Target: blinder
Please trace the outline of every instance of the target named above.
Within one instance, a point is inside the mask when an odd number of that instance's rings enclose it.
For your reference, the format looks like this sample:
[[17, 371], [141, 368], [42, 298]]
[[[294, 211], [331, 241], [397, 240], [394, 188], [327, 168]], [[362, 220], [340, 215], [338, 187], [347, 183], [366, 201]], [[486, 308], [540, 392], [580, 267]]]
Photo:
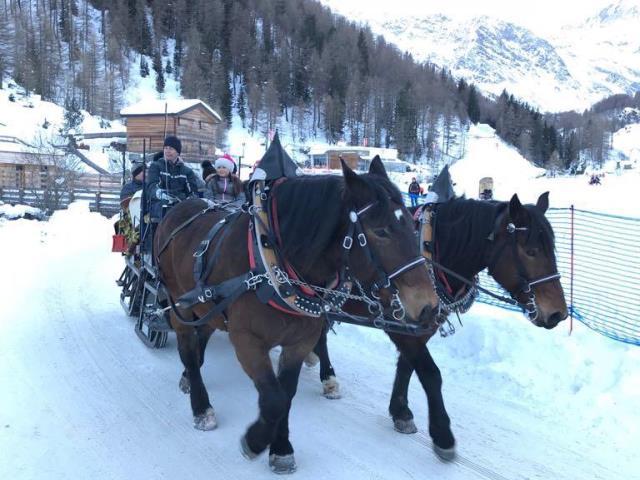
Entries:
[[360, 221], [360, 217], [374, 206], [378, 202], [373, 202], [358, 210], [350, 210], [349, 215], [350, 223], [346, 234], [343, 240], [343, 265], [348, 266], [348, 254], [354, 243], [354, 235], [358, 240], [358, 244], [364, 251], [368, 258], [370, 264], [374, 266], [376, 279], [371, 285], [369, 294], [375, 299], [377, 306], [377, 312], [371, 311], [373, 306], [369, 305], [369, 310], [372, 314], [381, 312], [382, 308], [380, 301], [380, 291], [387, 288], [391, 293], [391, 299], [390, 304], [393, 318], [398, 321], [404, 321], [406, 314], [404, 306], [400, 298], [398, 288], [392, 283], [393, 279], [414, 268], [425, 263], [426, 259], [422, 256], [417, 257], [394, 269], [391, 273], [387, 273], [370, 247]]
[[[527, 232], [530, 227], [517, 227], [513, 222], [507, 224], [506, 230], [509, 236], [493, 256], [492, 261], [489, 262], [488, 268], [491, 273], [499, 261], [505, 248], [510, 244], [512, 249], [512, 253], [518, 270], [520, 288], [515, 293], [509, 292], [511, 296], [527, 314], [531, 322], [536, 321], [538, 314], [533, 287], [551, 281], [559, 280], [562, 276], [557, 271], [551, 274], [532, 280], [529, 279], [525, 268], [517, 250], [517, 240], [516, 235], [518, 231]], [[517, 298], [521, 294], [527, 295], [527, 301], [523, 303]]]

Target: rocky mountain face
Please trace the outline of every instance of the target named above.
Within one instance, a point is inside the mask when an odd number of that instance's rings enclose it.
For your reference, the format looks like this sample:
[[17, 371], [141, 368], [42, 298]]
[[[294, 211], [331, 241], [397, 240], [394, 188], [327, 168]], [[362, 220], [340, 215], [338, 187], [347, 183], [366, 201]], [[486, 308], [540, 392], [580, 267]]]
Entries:
[[497, 95], [504, 89], [544, 111], [584, 110], [602, 98], [617, 93], [634, 94], [640, 87], [640, 0], [620, 0], [578, 24], [564, 27], [554, 35], [544, 38], [523, 27], [487, 16], [482, 16], [469, 19], [458, 19], [439, 14], [416, 18], [412, 17], [378, 18], [351, 9], [348, 14], [358, 16], [357, 20], [368, 22], [374, 32], [382, 34], [401, 49], [410, 52], [416, 59], [434, 63], [477, 85], [485, 93]]

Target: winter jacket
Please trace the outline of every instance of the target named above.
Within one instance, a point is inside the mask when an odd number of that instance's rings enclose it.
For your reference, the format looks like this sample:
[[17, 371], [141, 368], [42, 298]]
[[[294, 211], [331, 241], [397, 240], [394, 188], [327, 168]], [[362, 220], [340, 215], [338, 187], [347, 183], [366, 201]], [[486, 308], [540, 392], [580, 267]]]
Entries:
[[420, 194], [420, 190], [421, 190], [420, 186], [418, 182], [411, 182], [408, 189], [408, 193], [413, 194]]
[[146, 179], [147, 191], [151, 201], [151, 216], [154, 221], [158, 221], [161, 216], [161, 209], [162, 203], [158, 198], [159, 189], [181, 200], [191, 197], [197, 197], [198, 187], [195, 174], [183, 161], [179, 159], [174, 163], [169, 162], [162, 158], [158, 160], [151, 162], [147, 172]]
[[151, 163], [148, 170], [146, 178], [146, 183], [150, 194], [152, 198], [156, 199], [157, 188], [160, 188], [168, 193], [177, 197], [182, 200], [192, 196], [197, 196], [197, 183], [195, 174], [182, 160], [178, 159], [176, 163], [167, 162], [163, 157], [157, 161]]
[[122, 188], [120, 194], [121, 206], [124, 201], [128, 201], [135, 193], [143, 188], [143, 182], [134, 179], [125, 184]]
[[222, 177], [216, 174], [209, 177], [206, 183], [204, 194], [204, 198], [211, 200], [215, 202], [224, 204], [229, 203], [239, 206], [245, 202], [245, 195], [240, 181], [237, 176], [233, 175]]

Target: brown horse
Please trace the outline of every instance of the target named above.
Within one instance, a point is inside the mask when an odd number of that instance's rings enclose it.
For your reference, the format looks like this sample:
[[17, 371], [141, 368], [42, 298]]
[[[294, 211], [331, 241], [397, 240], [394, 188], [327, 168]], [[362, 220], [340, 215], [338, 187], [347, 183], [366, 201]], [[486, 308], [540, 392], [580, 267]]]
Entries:
[[[534, 326], [551, 329], [568, 316], [567, 307], [557, 271], [552, 228], [544, 215], [548, 207], [548, 192], [539, 197], [536, 205], [522, 205], [515, 194], [509, 202], [489, 202], [458, 198], [437, 205], [434, 213], [432, 242], [422, 246], [423, 252], [434, 259], [432, 274], [443, 310], [463, 312], [470, 307], [476, 293], [469, 285], [480, 271], [487, 268], [489, 273], [512, 297], [511, 303], [519, 305]], [[436, 452], [444, 461], [455, 457], [455, 442], [441, 392], [442, 377], [425, 343], [436, 332], [435, 328], [430, 335], [412, 336], [387, 333], [400, 352], [389, 410], [396, 430], [402, 433], [418, 432], [408, 405], [408, 389], [410, 378], [415, 370], [426, 394], [429, 410], [429, 431]], [[320, 376], [327, 398], [339, 398], [338, 387], [328, 353], [325, 329], [314, 350], [320, 361]], [[346, 304], [344, 309], [355, 313], [361, 310], [357, 305]]]
[[[240, 440], [244, 457], [254, 458], [268, 447], [270, 468], [278, 473], [291, 473], [296, 467], [289, 432], [288, 419], [291, 402], [296, 392], [301, 364], [316, 343], [323, 328], [325, 319], [287, 313], [266, 304], [259, 296], [261, 289], [249, 288], [227, 306], [224, 312], [206, 322], [206, 317], [213, 305], [204, 294], [200, 302], [186, 309], [180, 298], [195, 288], [194, 263], [197, 255], [212, 256], [207, 263], [206, 285], [217, 285], [250, 271], [249, 247], [252, 209], [229, 220], [217, 235], [194, 254], [214, 225], [225, 215], [216, 211], [203, 211], [204, 201], [193, 200], [183, 202], [172, 209], [158, 227], [154, 242], [161, 279], [172, 300], [179, 304], [171, 311], [171, 322], [176, 332], [180, 357], [185, 369], [179, 384], [182, 390], [189, 393], [196, 428], [206, 430], [216, 428], [215, 415], [200, 373], [207, 341], [215, 329], [227, 330], [241, 366], [254, 383], [259, 395], [259, 416]], [[269, 195], [277, 204], [276, 220], [279, 225], [280, 254], [307, 285], [326, 286], [331, 284], [341, 270], [347, 269], [351, 280], [386, 312], [402, 310], [402, 319], [408, 323], [425, 325], [433, 321], [438, 299], [416, 243], [411, 215], [403, 204], [400, 192], [390, 181], [379, 159], [374, 159], [368, 174], [357, 175], [343, 163], [343, 177], [327, 175], [292, 178], [273, 186]], [[277, 374], [272, 367], [269, 351], [278, 344], [282, 347]], [[196, 326], [189, 324], [191, 320], [202, 324]]]

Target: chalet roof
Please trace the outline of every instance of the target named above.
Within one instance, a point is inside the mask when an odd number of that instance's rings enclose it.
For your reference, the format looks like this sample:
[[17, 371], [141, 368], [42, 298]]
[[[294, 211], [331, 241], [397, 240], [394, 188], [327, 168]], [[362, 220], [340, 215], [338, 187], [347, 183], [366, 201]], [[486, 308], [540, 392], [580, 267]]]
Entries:
[[166, 110], [167, 115], [179, 115], [200, 105], [219, 121], [223, 121], [220, 115], [205, 103], [197, 99], [169, 99], [165, 100], [157, 99], [151, 99], [142, 101], [124, 108], [120, 111], [120, 115], [124, 117], [131, 116], [164, 115]]
[[333, 145], [329, 146], [325, 145], [313, 145], [307, 155], [323, 155], [332, 152], [353, 152], [358, 154], [361, 158], [369, 160], [378, 155], [384, 160], [397, 160], [398, 154], [397, 149], [392, 149], [358, 146], [347, 146]]

